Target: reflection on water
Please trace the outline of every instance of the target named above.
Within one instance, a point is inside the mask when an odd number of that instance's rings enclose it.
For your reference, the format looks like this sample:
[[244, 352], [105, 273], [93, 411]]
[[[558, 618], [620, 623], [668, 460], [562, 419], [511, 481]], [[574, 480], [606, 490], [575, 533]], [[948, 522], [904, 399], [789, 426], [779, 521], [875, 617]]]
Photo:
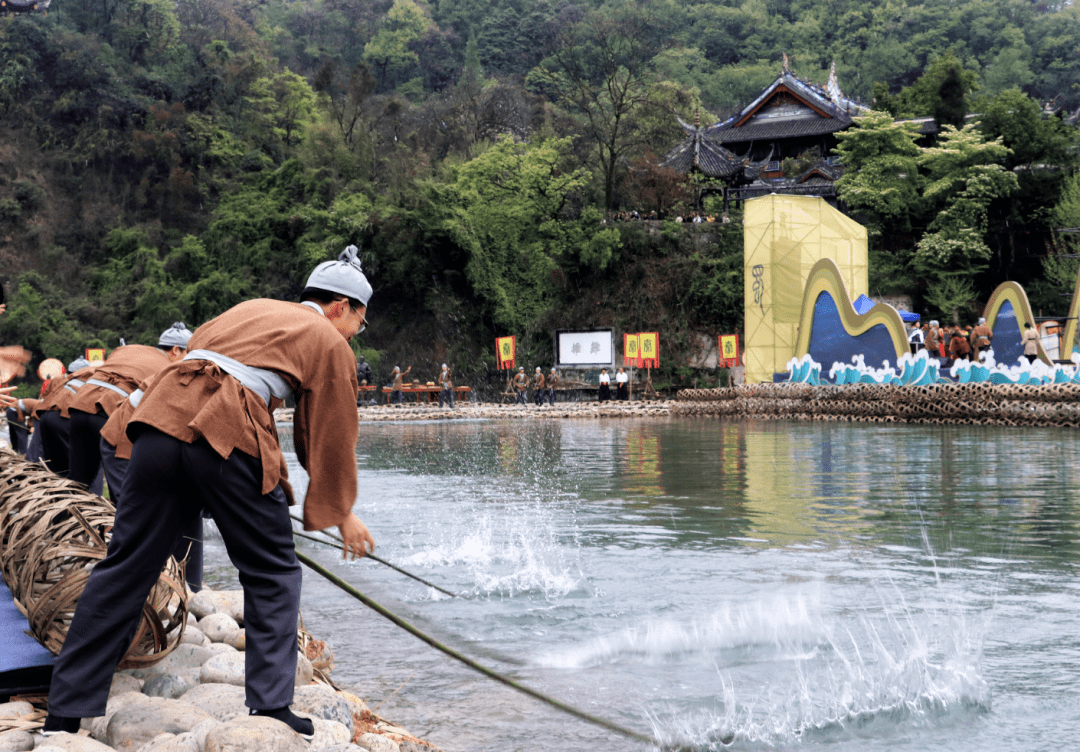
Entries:
[[[316, 544], [302, 544], [352, 582], [449, 643], [526, 682], [597, 714], [690, 748], [786, 748], [798, 744], [853, 750], [1058, 749], [1080, 739], [1073, 706], [1080, 687], [1080, 638], [1076, 637], [1077, 490], [1080, 435], [1062, 430], [669, 420], [588, 422], [363, 424], [358, 445], [360, 492], [355, 511], [372, 528], [382, 555], [474, 600], [451, 600], [369, 563], [341, 564]], [[640, 747], [561, 716], [453, 665], [418, 642], [355, 607], [310, 575], [305, 581], [305, 617], [311, 629], [334, 645], [339, 660], [334, 676], [377, 704], [414, 676], [381, 710], [450, 750], [635, 749]]]

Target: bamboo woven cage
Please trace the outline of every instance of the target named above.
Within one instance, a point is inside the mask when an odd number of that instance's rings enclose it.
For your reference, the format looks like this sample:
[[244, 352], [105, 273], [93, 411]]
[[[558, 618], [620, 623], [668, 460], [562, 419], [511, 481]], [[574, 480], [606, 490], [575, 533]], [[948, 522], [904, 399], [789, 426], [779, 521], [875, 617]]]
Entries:
[[[79, 598], [94, 564], [105, 557], [115, 509], [108, 501], [89, 492], [84, 486], [57, 476], [42, 464], [31, 463], [7, 450], [0, 452], [0, 571], [15, 599], [16, 606], [28, 619], [31, 634], [48, 650], [59, 654]], [[121, 662], [119, 668], [145, 668], [163, 659], [179, 644], [187, 621], [187, 597], [182, 564], [171, 557], [143, 607], [143, 616], [132, 643]]]

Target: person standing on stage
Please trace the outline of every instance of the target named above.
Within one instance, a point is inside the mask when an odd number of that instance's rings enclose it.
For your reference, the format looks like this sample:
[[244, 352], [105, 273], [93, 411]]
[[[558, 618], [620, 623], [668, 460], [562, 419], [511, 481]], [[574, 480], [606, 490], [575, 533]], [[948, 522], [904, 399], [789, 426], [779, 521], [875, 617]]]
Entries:
[[361, 556], [375, 547], [373, 537], [351, 510], [357, 499], [356, 439], [357, 433], [355, 361], [348, 341], [367, 326], [365, 316], [372, 289], [360, 267], [356, 246], [349, 246], [336, 261], [321, 263], [309, 277], [299, 304], [273, 300], [244, 301], [200, 327], [190, 340], [188, 356], [163, 370], [144, 393], [126, 428], [134, 446], [107, 556], [93, 568], [53, 670], [44, 735], [78, 731], [80, 718], [104, 715], [113, 672], [138, 624], [145, 599], [158, 578], [183, 525], [207, 510], [214, 519], [244, 589], [247, 648], [245, 652], [246, 702], [251, 714], [276, 718], [307, 739], [314, 734], [313, 724], [291, 712], [297, 656], [296, 633], [301, 581], [288, 506], [293, 502], [284, 456], [277, 440], [273, 411], [291, 393], [296, 399], [293, 427], [297, 458], [310, 477], [303, 515], [308, 531], [338, 526], [345, 555]]

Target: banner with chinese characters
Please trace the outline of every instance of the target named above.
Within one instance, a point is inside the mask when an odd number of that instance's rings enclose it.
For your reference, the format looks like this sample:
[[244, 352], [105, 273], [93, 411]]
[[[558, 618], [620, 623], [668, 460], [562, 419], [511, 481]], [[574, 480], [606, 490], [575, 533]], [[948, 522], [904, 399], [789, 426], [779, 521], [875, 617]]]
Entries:
[[719, 353], [719, 366], [729, 368], [738, 365], [738, 337], [735, 333], [730, 335], [719, 335], [718, 339]]
[[105, 348], [87, 348], [85, 351], [85, 358], [92, 365], [99, 365], [105, 362]]
[[658, 332], [644, 332], [637, 335], [639, 338], [639, 352], [638, 367], [659, 367], [658, 338]]
[[627, 366], [635, 366], [639, 365], [640, 359], [640, 353], [639, 349], [640, 339], [640, 334], [628, 334], [624, 333], [624, 364]]
[[516, 338], [515, 336], [504, 337], [496, 338], [496, 345], [498, 369], [513, 369], [515, 364]]

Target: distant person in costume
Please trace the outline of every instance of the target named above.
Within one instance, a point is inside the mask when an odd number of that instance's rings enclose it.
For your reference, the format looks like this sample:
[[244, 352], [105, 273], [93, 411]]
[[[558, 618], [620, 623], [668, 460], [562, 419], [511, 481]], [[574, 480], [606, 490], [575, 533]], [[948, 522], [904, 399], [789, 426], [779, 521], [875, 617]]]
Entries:
[[375, 547], [369, 531], [351, 511], [357, 499], [355, 363], [349, 340], [367, 326], [365, 316], [372, 289], [360, 267], [355, 246], [348, 247], [337, 260], [320, 264], [309, 277], [299, 304], [266, 299], [243, 302], [201, 326], [191, 338], [186, 358], [165, 368], [145, 391], [125, 430], [134, 443], [108, 556], [95, 566], [81, 596], [61, 652], [53, 670], [44, 735], [78, 731], [81, 718], [104, 715], [114, 671], [139, 621], [143, 605], [184, 525], [209, 509], [244, 588], [246, 641], [245, 666], [246, 703], [251, 714], [277, 719], [308, 740], [314, 735], [313, 723], [291, 712], [298, 651], [296, 635], [302, 576], [296, 556], [289, 506], [293, 501], [284, 456], [276, 438], [273, 411], [289, 394], [296, 395], [293, 429], [297, 456], [310, 478], [303, 513], [306, 530], [338, 526], [345, 555], [361, 556]]
[[545, 390], [545, 378], [540, 367], [536, 367], [534, 374], [532, 383], [534, 392], [534, 403], [539, 406], [543, 406], [543, 401]]
[[438, 378], [438, 383], [440, 387], [439, 398], [439, 408], [443, 407], [444, 402], [452, 409], [454, 405], [453, 385], [452, 380], [451, 373], [446, 363], [444, 363], [440, 374]]
[[986, 324], [986, 318], [979, 318], [978, 323], [971, 331], [971, 347], [974, 356], [973, 360], [977, 362], [981, 360], [983, 352], [990, 347], [993, 336], [993, 332]]
[[549, 405], [553, 406], [555, 403], [555, 391], [559, 382], [559, 378], [554, 367], [552, 367], [547, 378], [547, 388]]
[[402, 384], [403, 386], [403, 378], [412, 370], [410, 365], [405, 372], [401, 372], [400, 367], [395, 365], [392, 375], [393, 380], [392, 382], [390, 400], [394, 404], [400, 404], [403, 399]]
[[952, 335], [950, 339], [950, 356], [953, 361], [960, 360], [967, 360], [970, 353], [970, 344], [967, 337], [963, 335], [959, 327], [954, 327]]
[[516, 404], [526, 404], [526, 394], [528, 386], [528, 377], [525, 375], [523, 366], [519, 366], [518, 371], [513, 380], [513, 386], [517, 393]]
[[1025, 326], [1025, 330], [1022, 336], [1023, 352], [1029, 363], [1032, 364], [1038, 359], [1038, 350], [1039, 336], [1038, 331], [1030, 321]]

